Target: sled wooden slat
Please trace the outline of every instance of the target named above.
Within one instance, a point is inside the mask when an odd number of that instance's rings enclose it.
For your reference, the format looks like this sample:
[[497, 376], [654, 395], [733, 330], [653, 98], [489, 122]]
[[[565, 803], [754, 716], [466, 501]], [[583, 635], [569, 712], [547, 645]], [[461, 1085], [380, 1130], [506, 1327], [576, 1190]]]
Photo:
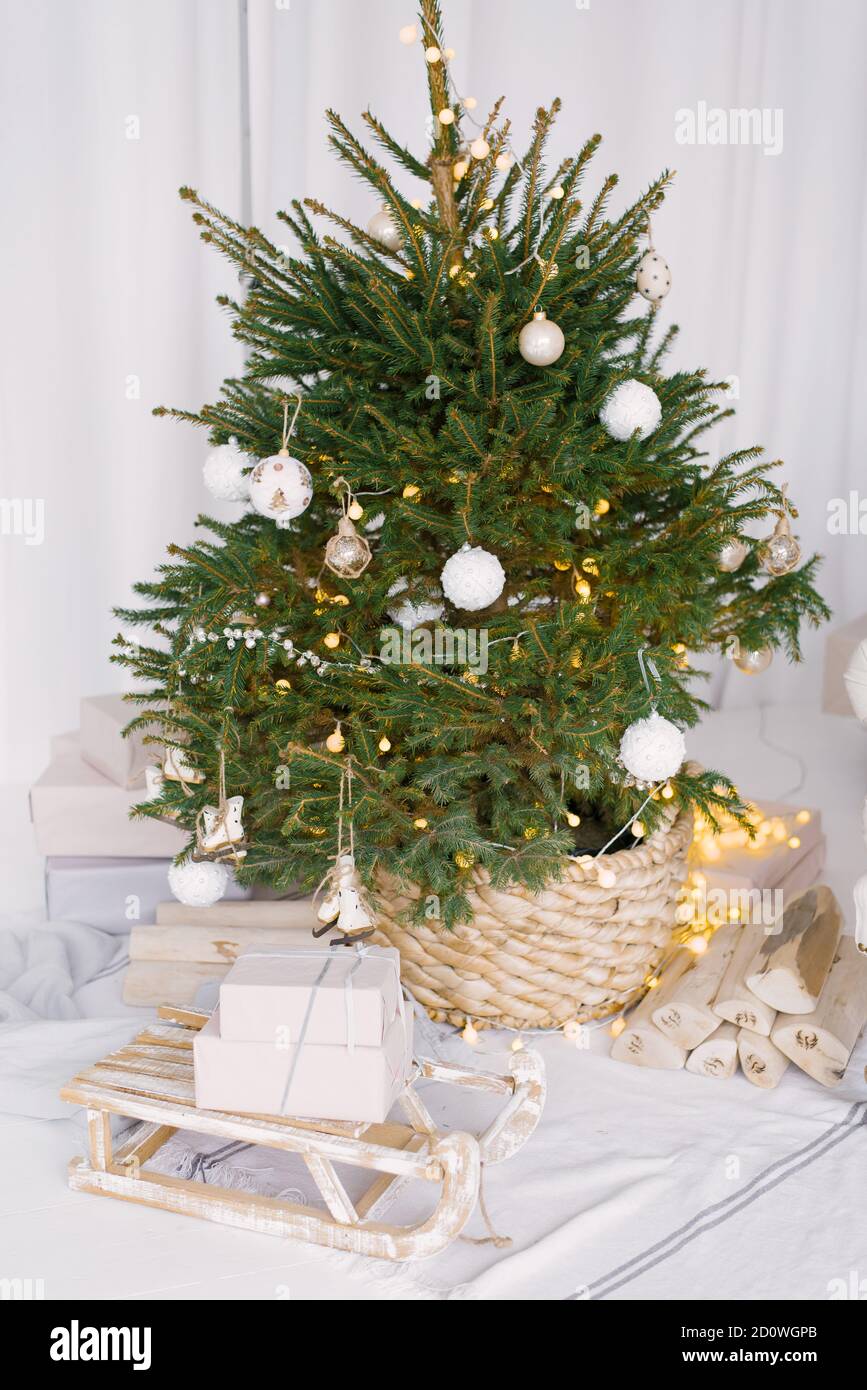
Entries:
[[150, 1044], [192, 1051], [194, 1033], [189, 1030], [179, 1028], [175, 1026], [152, 1024], [141, 1033], [135, 1040], [137, 1044]]
[[158, 1017], [178, 1023], [194, 1031], [199, 1031], [208, 1021], [210, 1016], [207, 1012], [188, 1006], [165, 1004], [158, 1007], [157, 1011]]
[[116, 1052], [109, 1055], [105, 1060], [122, 1059], [130, 1061], [135, 1058], [140, 1058], [155, 1061], [166, 1061], [192, 1068], [193, 1064], [193, 1058], [189, 1051], [175, 1046], [162, 1045], [136, 1042], [126, 1045]]
[[[506, 1077], [422, 1060], [399, 1099], [408, 1123], [365, 1124], [222, 1112], [196, 1108], [191, 1041], [209, 1016], [196, 1009], [165, 1006], [158, 1011], [164, 1022], [149, 1025], [137, 1038], [81, 1071], [62, 1089], [60, 1098], [87, 1109], [88, 1157], [73, 1159], [68, 1173], [71, 1188], [262, 1232], [271, 1233], [360, 1254], [395, 1260], [418, 1259], [437, 1253], [460, 1233], [477, 1203], [482, 1161], [496, 1162], [517, 1150], [537, 1125], [545, 1095], [542, 1063], [532, 1052], [515, 1053]], [[323, 1204], [321, 1209], [196, 1180], [147, 1171], [145, 1165], [179, 1129], [299, 1155], [314, 1180]], [[440, 1131], [413, 1085], [418, 1077], [502, 1095], [507, 1103], [480, 1141], [470, 1133]], [[414, 1226], [391, 1226], [379, 1219], [406, 1183], [420, 1180], [440, 1188], [432, 1214]], [[336, 1169], [337, 1164], [371, 1172], [371, 1180], [362, 1197], [353, 1202]], [[129, 1139], [113, 1153], [110, 1124], [112, 1114], [141, 1121]]]
[[127, 1055], [114, 1053], [103, 1061], [95, 1064], [95, 1068], [102, 1073], [111, 1070], [133, 1076], [150, 1077], [168, 1080], [172, 1079], [187, 1080], [192, 1084], [193, 1074], [193, 1066], [191, 1061], [167, 1061], [159, 1059], [155, 1060], [136, 1054]]

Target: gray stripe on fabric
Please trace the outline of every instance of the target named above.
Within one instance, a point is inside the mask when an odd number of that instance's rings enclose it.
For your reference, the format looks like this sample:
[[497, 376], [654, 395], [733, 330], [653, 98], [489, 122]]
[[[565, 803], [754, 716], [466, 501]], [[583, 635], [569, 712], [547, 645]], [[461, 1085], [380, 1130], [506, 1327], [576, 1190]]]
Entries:
[[[795, 1173], [826, 1153], [867, 1122], [867, 1102], [859, 1102], [852, 1105], [844, 1118], [833, 1125], [821, 1135], [793, 1153], [773, 1162], [759, 1174], [743, 1189], [699, 1212], [686, 1223], [652, 1246], [619, 1266], [589, 1286], [591, 1298], [600, 1298], [650, 1269], [681, 1249], [704, 1231], [713, 1229]], [[575, 1292], [564, 1301], [577, 1301], [583, 1296]], [[768, 1178], [780, 1169], [784, 1170], [770, 1183]], [[707, 1220], [718, 1212], [716, 1219]]]

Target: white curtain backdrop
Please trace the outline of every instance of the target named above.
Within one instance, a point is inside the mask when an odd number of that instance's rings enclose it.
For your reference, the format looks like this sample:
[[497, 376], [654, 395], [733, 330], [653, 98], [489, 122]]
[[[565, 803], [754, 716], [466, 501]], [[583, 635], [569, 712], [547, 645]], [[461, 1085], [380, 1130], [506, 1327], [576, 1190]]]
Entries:
[[[196, 512], [212, 506], [201, 482], [204, 436], [150, 414], [156, 403], [198, 407], [240, 363], [214, 295], [238, 288], [234, 275], [200, 241], [176, 189], [188, 182], [235, 216], [250, 217], [281, 243], [287, 234], [272, 214], [294, 197], [313, 195], [365, 222], [373, 210], [368, 191], [327, 154], [323, 110], [332, 105], [354, 126], [368, 104], [404, 141], [424, 150], [426, 108], [419, 49], [400, 45], [397, 28], [415, 18], [408, 0], [0, 0], [0, 184], [4, 253], [0, 265], [0, 500], [44, 500], [44, 541], [31, 546], [7, 518], [0, 539], [0, 782], [29, 779], [46, 760], [48, 734], [76, 725], [79, 696], [121, 687], [121, 675], [107, 663], [116, 623], [109, 610], [161, 561], [168, 541], [190, 539]], [[863, 537], [828, 534], [828, 500], [861, 488], [867, 439], [865, 392], [867, 300], [867, 93], [861, 72], [867, 44], [867, 6], [854, 0], [577, 0], [445, 0], [446, 29], [460, 83], [484, 109], [503, 92], [520, 147], [537, 105], [559, 94], [565, 105], [551, 146], [552, 164], [598, 129], [605, 137], [590, 188], [610, 169], [620, 173], [619, 207], [665, 167], [677, 169], [676, 185], [654, 225], [655, 243], [672, 267], [674, 288], [659, 317], [683, 328], [671, 365], [706, 366], [712, 378], [735, 378], [738, 415], [712, 438], [713, 452], [757, 442], [785, 461], [805, 547], [826, 553], [820, 584], [840, 623], [865, 610]], [[759, 679], [719, 668], [712, 690], [725, 703], [818, 698], [823, 634], [805, 637], [806, 664], [795, 670], [780, 659]], [[697, 112], [705, 108], [767, 110], [773, 147], [678, 143], [679, 112]]]

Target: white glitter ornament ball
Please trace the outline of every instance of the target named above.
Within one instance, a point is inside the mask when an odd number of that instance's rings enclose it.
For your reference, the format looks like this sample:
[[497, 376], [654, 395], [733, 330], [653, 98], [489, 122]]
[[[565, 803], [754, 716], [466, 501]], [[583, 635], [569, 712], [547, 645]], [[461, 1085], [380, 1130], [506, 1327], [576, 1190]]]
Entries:
[[472, 547], [467, 544], [448, 559], [442, 570], [440, 577], [444, 594], [455, 607], [467, 611], [474, 611], [486, 608], [498, 598], [502, 592], [506, 578], [505, 572], [498, 558], [480, 547]]
[[254, 508], [262, 515], [279, 522], [287, 521], [302, 514], [311, 503], [313, 492], [312, 478], [306, 466], [301, 461], [281, 452], [258, 462], [249, 477], [249, 496]]
[[658, 426], [662, 417], [661, 405], [654, 391], [642, 382], [630, 378], [616, 387], [607, 398], [600, 414], [600, 422], [612, 438], [622, 441], [629, 440], [637, 430], [640, 439], [645, 440]]
[[749, 552], [748, 546], [737, 536], [731, 536], [724, 541], [720, 549], [717, 564], [719, 569], [724, 572], [734, 572], [738, 569]]
[[671, 287], [671, 273], [666, 261], [653, 249], [647, 251], [640, 261], [636, 276], [636, 288], [643, 298], [654, 304], [659, 304], [667, 296]]
[[564, 334], [557, 324], [549, 320], [544, 312], [537, 312], [531, 321], [522, 328], [519, 337], [519, 350], [523, 358], [533, 366], [546, 366], [552, 364], [561, 356], [565, 346]]
[[227, 444], [218, 447], [209, 454], [203, 466], [203, 477], [206, 488], [215, 499], [226, 501], [238, 501], [247, 500], [249, 496], [249, 484], [248, 477], [243, 471], [248, 465], [248, 459], [232, 444]]
[[168, 871], [168, 885], [176, 899], [186, 906], [195, 907], [206, 907], [212, 905], [222, 898], [227, 888], [229, 876], [224, 864], [208, 861], [198, 862], [188, 861], [179, 865], [171, 865]]
[[390, 251], [397, 251], [401, 248], [402, 242], [401, 233], [388, 208], [383, 207], [370, 220], [367, 227], [368, 233]]
[[684, 735], [676, 725], [653, 711], [648, 717], [635, 721], [624, 731], [620, 746], [620, 760], [625, 768], [640, 782], [654, 783], [673, 777], [682, 765], [686, 752]]

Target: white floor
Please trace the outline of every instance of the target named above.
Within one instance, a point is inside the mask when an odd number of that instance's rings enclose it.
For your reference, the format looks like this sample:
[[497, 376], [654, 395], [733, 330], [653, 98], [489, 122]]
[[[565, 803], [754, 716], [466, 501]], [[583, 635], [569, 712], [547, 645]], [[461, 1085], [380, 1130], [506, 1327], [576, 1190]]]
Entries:
[[[112, 1200], [70, 1193], [65, 1184], [66, 1163], [79, 1144], [74, 1121], [46, 1122], [0, 1116], [0, 1278], [42, 1279], [46, 1298], [136, 1299], [376, 1299], [394, 1297], [387, 1280], [361, 1281], [327, 1253]], [[713, 713], [688, 739], [690, 755], [733, 776], [745, 795], [821, 808], [828, 845], [826, 880], [836, 892], [851, 922], [851, 885], [867, 868], [867, 853], [861, 835], [860, 810], [867, 786], [867, 735], [850, 719], [820, 715], [801, 707], [767, 709], [763, 734], [758, 710]], [[10, 788], [0, 799], [0, 906], [4, 911], [37, 910], [41, 899], [41, 864], [34, 851], [23, 790]], [[798, 755], [805, 759], [801, 786]]]

